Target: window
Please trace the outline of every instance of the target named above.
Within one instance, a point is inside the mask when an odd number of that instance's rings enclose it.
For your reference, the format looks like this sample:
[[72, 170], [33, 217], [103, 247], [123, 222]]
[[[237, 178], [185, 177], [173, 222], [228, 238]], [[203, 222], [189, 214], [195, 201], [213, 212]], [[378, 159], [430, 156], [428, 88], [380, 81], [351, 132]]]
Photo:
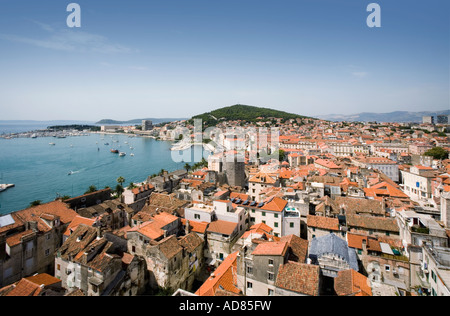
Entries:
[[251, 282], [247, 282], [247, 289], [252, 289], [253, 288], [253, 284]]
[[266, 216], [266, 212], [262, 212], [262, 216]]
[[432, 271], [432, 278], [436, 284], [437, 281], [437, 277], [434, 271]]
[[278, 214], [274, 214], [274, 217], [277, 218], [280, 216]]
[[385, 271], [388, 272], [390, 271], [390, 266], [389, 265], [385, 265]]
[[273, 259], [269, 259], [268, 262], [269, 266], [273, 266], [274, 262], [274, 260]]
[[268, 280], [270, 281], [274, 281], [275, 277], [274, 279], [274, 273], [268, 272], [267, 277]]
[[50, 240], [51, 236], [50, 232], [49, 234], [46, 235], [46, 240]]
[[61, 267], [61, 265], [59, 264], [57, 264], [57, 270], [60, 271]]
[[294, 226], [295, 226], [293, 222], [290, 223], [290, 228], [294, 228]]
[[50, 249], [46, 249], [45, 251], [45, 255], [46, 257], [50, 255]]
[[276, 221], [274, 224], [275, 229], [276, 228], [280, 227], [279, 226], [279, 225]]
[[199, 220], [201, 218], [199, 214], [194, 214], [194, 219], [198, 220], [197, 219]]
[[253, 267], [247, 267], [247, 273], [249, 274], [253, 274]]
[[270, 289], [268, 289], [268, 296], [273, 296], [274, 294], [274, 290]]

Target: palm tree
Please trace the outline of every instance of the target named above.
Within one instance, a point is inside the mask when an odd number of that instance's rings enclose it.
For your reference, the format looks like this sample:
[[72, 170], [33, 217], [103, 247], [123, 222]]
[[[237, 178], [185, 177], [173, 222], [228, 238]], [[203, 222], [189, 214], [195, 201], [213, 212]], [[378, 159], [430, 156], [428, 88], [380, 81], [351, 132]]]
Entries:
[[136, 186], [132, 181], [127, 188], [130, 190], [134, 189], [135, 187], [136, 189]]
[[122, 186], [125, 181], [125, 179], [121, 176], [116, 180], [119, 185]]
[[188, 173], [190, 169], [191, 170], [192, 167], [191, 166], [189, 163], [186, 163], [184, 166], [184, 170], [185, 168]]

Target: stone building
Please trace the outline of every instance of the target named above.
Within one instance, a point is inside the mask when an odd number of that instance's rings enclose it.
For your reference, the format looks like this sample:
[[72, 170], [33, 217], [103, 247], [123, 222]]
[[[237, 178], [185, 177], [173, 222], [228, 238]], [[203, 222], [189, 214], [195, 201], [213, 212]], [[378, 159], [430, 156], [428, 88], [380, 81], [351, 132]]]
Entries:
[[61, 246], [63, 235], [71, 221], [77, 216], [76, 212], [68, 208], [67, 204], [59, 201], [49, 203], [30, 208], [0, 217], [0, 286], [4, 286], [20, 280], [21, 278], [33, 275], [37, 273], [53, 273], [54, 267], [54, 252]]
[[138, 257], [126, 252], [127, 248], [127, 242], [123, 239], [107, 233], [102, 236], [101, 229], [88, 226], [82, 224], [77, 228], [56, 253], [55, 266], [55, 276], [62, 280], [62, 286], [69, 291], [78, 289], [88, 296], [129, 296], [142, 294], [146, 288], [145, 262]]

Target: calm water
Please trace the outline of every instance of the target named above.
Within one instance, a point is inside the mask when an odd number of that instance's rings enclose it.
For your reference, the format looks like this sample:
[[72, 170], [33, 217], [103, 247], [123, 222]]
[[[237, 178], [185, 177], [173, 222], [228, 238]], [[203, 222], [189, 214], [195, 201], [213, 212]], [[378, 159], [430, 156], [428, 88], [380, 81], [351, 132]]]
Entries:
[[[27, 208], [31, 201], [39, 200], [46, 202], [52, 201], [59, 195], [78, 196], [83, 194], [91, 184], [100, 189], [109, 186], [113, 188], [117, 185], [116, 179], [120, 176], [125, 178], [124, 186], [128, 186], [129, 182], [142, 182], [150, 175], [157, 173], [162, 169], [173, 171], [184, 168], [185, 162], [177, 163], [171, 159], [171, 143], [140, 137], [130, 138], [125, 135], [109, 135], [93, 134], [88, 136], [61, 138], [38, 138], [0, 139], [0, 183], [15, 183], [15, 187], [0, 193], [0, 215]], [[110, 148], [116, 148], [121, 151], [126, 152], [128, 156], [122, 157], [110, 152]], [[202, 146], [194, 148], [197, 154], [202, 152]], [[69, 176], [70, 170], [75, 173]], [[55, 146], [48, 145], [55, 142]], [[134, 157], [129, 155], [135, 153]]]

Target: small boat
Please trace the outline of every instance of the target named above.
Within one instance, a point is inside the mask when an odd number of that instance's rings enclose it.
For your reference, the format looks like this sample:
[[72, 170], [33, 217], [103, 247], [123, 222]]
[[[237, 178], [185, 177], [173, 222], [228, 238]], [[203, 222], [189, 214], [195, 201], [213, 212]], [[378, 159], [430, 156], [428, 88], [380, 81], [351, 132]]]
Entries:
[[57, 145], [54, 143], [49, 143], [49, 145], [53, 146]]
[[74, 174], [73, 170], [72, 172], [71, 170], [68, 174], [69, 176]]
[[106, 143], [103, 145], [108, 146], [109, 146], [109, 143]]
[[133, 157], [135, 156], [132, 152], [132, 154], [129, 155]]
[[119, 152], [119, 151], [115, 149], [111, 149], [111, 153], [118, 154]]
[[120, 152], [119, 156], [122, 157], [126, 156], [126, 153], [122, 152]]
[[0, 184], [0, 192], [2, 192], [8, 189], [9, 188], [11, 188], [15, 186], [14, 184]]
[[32, 138], [34, 139], [38, 137], [37, 136], [36, 134], [32, 134], [31, 137]]

